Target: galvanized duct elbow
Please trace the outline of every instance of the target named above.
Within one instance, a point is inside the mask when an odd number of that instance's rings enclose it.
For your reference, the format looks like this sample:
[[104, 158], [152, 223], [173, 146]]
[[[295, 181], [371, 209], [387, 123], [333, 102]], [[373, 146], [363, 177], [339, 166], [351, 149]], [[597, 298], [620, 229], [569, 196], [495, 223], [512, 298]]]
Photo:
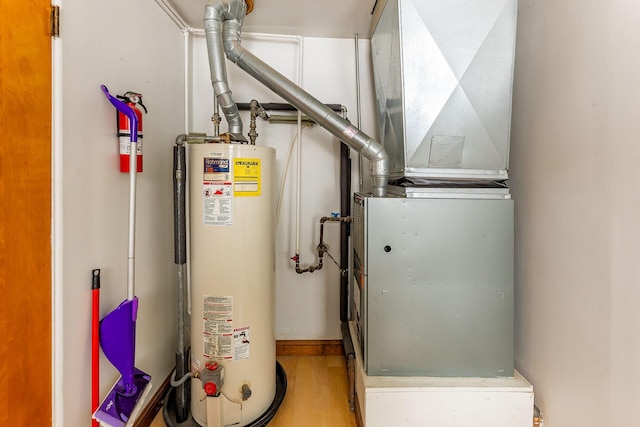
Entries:
[[229, 132], [234, 140], [243, 142], [247, 141], [243, 134], [243, 124], [239, 112], [228, 84], [222, 35], [225, 23], [238, 20], [241, 27], [246, 10], [245, 0], [235, 1], [212, 0], [205, 8], [205, 15], [204, 26], [209, 60], [211, 79], [215, 95], [226, 119], [229, 127]]
[[360, 153], [370, 161], [370, 172], [374, 197], [386, 197], [389, 169], [389, 156], [382, 145], [361, 131], [346, 120], [245, 49], [241, 44], [241, 29], [246, 6], [243, 0], [212, 0], [205, 8], [205, 26], [210, 62], [213, 56], [217, 65], [221, 61], [214, 56], [220, 54], [212, 42], [220, 43], [213, 38], [210, 43], [208, 26], [215, 27], [212, 21], [222, 21], [223, 47], [226, 54], [229, 59], [250, 75], [297, 108], [350, 147]]

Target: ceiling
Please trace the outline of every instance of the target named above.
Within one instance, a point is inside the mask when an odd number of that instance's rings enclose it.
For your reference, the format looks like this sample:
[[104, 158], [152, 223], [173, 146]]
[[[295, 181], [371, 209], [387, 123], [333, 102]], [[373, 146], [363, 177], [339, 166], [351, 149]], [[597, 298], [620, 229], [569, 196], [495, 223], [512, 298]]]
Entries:
[[[295, 35], [301, 35], [307, 37], [350, 38], [357, 34], [362, 38], [369, 38], [371, 30], [371, 12], [377, 0], [254, 0], [254, 10], [244, 19], [243, 32]], [[204, 7], [207, 0], [166, 0], [185, 21], [193, 28], [203, 28]]]

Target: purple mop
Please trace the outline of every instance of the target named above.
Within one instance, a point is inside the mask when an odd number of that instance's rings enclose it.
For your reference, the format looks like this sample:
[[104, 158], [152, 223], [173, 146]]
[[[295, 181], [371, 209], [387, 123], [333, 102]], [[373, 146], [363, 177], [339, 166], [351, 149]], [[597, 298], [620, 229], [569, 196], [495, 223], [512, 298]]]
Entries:
[[132, 425], [151, 386], [151, 376], [134, 367], [135, 355], [136, 322], [138, 305], [138, 299], [134, 294], [135, 272], [135, 220], [137, 141], [138, 121], [135, 112], [123, 102], [110, 95], [107, 88], [101, 85], [103, 92], [116, 109], [124, 113], [130, 119], [130, 190], [129, 213], [129, 235], [127, 299], [100, 321], [100, 344], [105, 355], [114, 367], [120, 372], [121, 376], [93, 416], [104, 426], [123, 427]]

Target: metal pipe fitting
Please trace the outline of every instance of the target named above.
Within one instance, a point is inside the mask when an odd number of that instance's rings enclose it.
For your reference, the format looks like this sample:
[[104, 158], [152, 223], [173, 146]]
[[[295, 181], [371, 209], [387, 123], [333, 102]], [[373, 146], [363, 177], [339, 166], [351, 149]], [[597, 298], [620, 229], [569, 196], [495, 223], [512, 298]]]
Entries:
[[[323, 267], [323, 257], [326, 252], [335, 263], [336, 261], [328, 252], [328, 248], [324, 241], [324, 223], [327, 222], [352, 223], [352, 217], [330, 216], [332, 217], [325, 216], [320, 219], [320, 232], [319, 243], [316, 248], [318, 255], [318, 264], [314, 266], [310, 266], [306, 268], [300, 268], [300, 255], [296, 254], [291, 258], [295, 263], [295, 269], [296, 273], [301, 274], [307, 272], [313, 273], [315, 271], [321, 270]], [[347, 266], [343, 266], [336, 263], [336, 264], [340, 270], [341, 274], [346, 274], [347, 270]]]
[[232, 136], [228, 133], [215, 136], [209, 136], [205, 134], [181, 134], [176, 137], [176, 145], [181, 146], [187, 143], [231, 143]]
[[256, 118], [259, 114], [259, 110], [260, 108], [259, 104], [257, 100], [252, 100], [250, 104], [250, 129], [249, 136], [251, 145], [255, 145], [256, 140], [259, 135], [256, 130]]

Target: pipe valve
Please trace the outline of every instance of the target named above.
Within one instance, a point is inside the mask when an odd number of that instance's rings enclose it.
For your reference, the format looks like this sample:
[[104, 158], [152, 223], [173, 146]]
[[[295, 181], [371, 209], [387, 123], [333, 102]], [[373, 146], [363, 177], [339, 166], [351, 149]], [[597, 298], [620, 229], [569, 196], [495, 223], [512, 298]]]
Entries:
[[218, 396], [224, 383], [223, 379], [224, 375], [224, 368], [216, 362], [210, 361], [205, 364], [205, 369], [200, 373], [203, 388], [207, 396]]
[[244, 401], [248, 400], [251, 396], [252, 395], [252, 391], [249, 385], [249, 384], [246, 383], [242, 385], [242, 390], [241, 388], [242, 394], [242, 400]]

